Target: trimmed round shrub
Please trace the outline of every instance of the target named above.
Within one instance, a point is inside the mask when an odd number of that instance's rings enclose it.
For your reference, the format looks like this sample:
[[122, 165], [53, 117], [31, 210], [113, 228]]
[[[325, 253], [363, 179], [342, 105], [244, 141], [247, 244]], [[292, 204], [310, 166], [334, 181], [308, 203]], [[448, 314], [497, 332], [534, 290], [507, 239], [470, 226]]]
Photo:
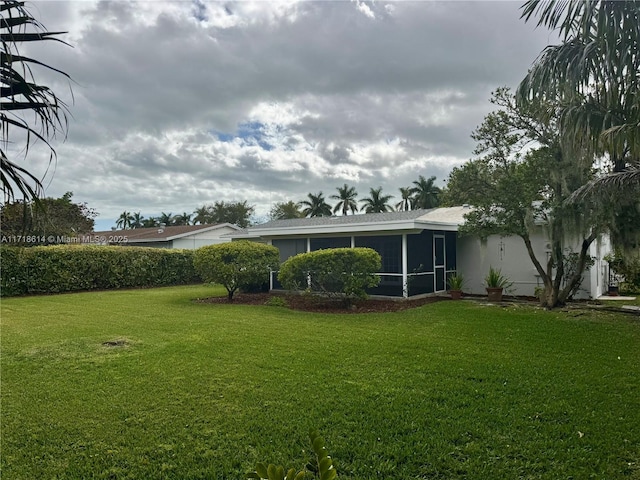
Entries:
[[280, 268], [278, 279], [286, 289], [295, 290], [307, 290], [328, 295], [338, 295], [343, 296], [347, 299], [358, 298], [366, 298], [366, 289], [377, 286], [381, 278], [376, 274], [381, 268], [381, 257], [375, 250], [368, 248], [337, 248], [320, 250], [312, 252], [299, 254], [286, 260]]
[[202, 247], [195, 251], [194, 264], [196, 271], [204, 281], [220, 284], [227, 289], [229, 302], [233, 300], [234, 293], [239, 289], [249, 291], [269, 282], [269, 274], [271, 270], [277, 268], [279, 261], [279, 250], [275, 247], [261, 243], [246, 241], [231, 242]]

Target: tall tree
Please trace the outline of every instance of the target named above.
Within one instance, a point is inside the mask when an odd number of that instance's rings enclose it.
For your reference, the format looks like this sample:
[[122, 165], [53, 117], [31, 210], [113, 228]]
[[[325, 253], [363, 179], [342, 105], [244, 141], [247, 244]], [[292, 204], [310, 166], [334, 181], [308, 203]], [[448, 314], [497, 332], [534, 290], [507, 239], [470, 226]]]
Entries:
[[150, 218], [143, 219], [141, 223], [143, 228], [148, 228], [157, 227], [161, 224], [158, 217], [148, 217]]
[[389, 202], [393, 196], [391, 195], [382, 195], [382, 187], [376, 188], [378, 189], [370, 188], [370, 192], [369, 197], [361, 199], [362, 204], [361, 210], [363, 210], [367, 213], [380, 213], [389, 211], [393, 211], [393, 209]]
[[300, 201], [298, 205], [302, 208], [302, 212], [305, 217], [315, 217], [332, 216], [332, 211], [331, 207], [326, 201], [322, 192], [321, 191], [316, 194], [308, 193], [308, 199]]
[[348, 214], [350, 210], [354, 214], [358, 211], [357, 198], [357, 192], [355, 187], [349, 187], [346, 183], [341, 187], [337, 187], [338, 194], [330, 196], [333, 199], [338, 200], [338, 203], [334, 206], [333, 211], [334, 214], [340, 211], [343, 216]]
[[211, 207], [206, 205], [202, 205], [204, 206], [197, 208], [194, 212], [193, 223], [194, 225], [199, 224], [201, 225], [206, 224], [213, 223], [211, 219], [212, 215], [211, 211]]
[[[580, 162], [580, 169], [563, 148], [557, 126], [553, 119], [542, 123], [538, 111], [516, 106], [513, 96], [506, 88], [495, 91], [492, 100], [500, 109], [489, 114], [471, 136], [478, 142], [475, 152], [477, 158], [451, 172], [448, 183], [448, 194], [462, 203], [468, 203], [476, 207], [466, 217], [461, 233], [469, 233], [485, 238], [490, 235], [519, 236], [523, 242], [545, 289], [540, 296], [542, 305], [551, 308], [564, 304], [579, 286], [585, 269], [590, 263], [588, 252], [590, 245], [604, 229], [608, 216], [603, 216], [599, 210], [589, 203], [570, 204], [565, 201], [573, 192], [590, 179], [592, 174], [588, 161]], [[550, 246], [548, 256], [538, 257], [533, 246], [532, 237], [538, 234], [545, 234]]]
[[247, 228], [250, 224], [250, 218], [256, 209], [247, 203], [246, 199], [245, 201], [222, 202], [215, 202], [212, 209], [212, 219], [214, 223], [230, 223], [238, 226], [242, 228]]
[[142, 228], [143, 226], [144, 217], [141, 214], [141, 212], [136, 212], [132, 215], [130, 225], [132, 229], [138, 228]]
[[437, 207], [440, 202], [439, 198], [441, 191], [439, 187], [435, 186], [436, 177], [432, 176], [428, 179], [421, 175], [420, 175], [417, 181], [412, 182], [414, 186], [410, 189], [413, 196], [413, 200], [412, 207], [415, 209], [428, 209]]
[[133, 217], [131, 213], [127, 211], [123, 211], [116, 222], [116, 227], [124, 229], [129, 229], [131, 228], [131, 224], [133, 220]]
[[397, 211], [407, 211], [411, 210], [412, 198], [412, 187], [400, 187], [399, 190], [401, 194], [401, 201], [396, 204], [395, 207]]
[[159, 225], [160, 224], [161, 224], [165, 226], [172, 226], [174, 221], [174, 217], [172, 213], [171, 212], [169, 213], [161, 212], [161, 214], [158, 218]]
[[298, 218], [302, 218], [305, 216], [298, 207], [298, 204], [292, 201], [286, 202], [280, 202], [273, 205], [270, 212], [269, 216], [271, 220], [293, 219]]
[[[551, 108], [546, 112], [548, 117], [557, 117], [564, 141], [580, 150], [586, 145], [599, 157], [604, 156], [610, 160], [610, 168], [577, 191], [572, 199], [591, 197], [610, 211], [618, 211], [622, 219], [630, 213], [640, 218], [640, 98], [640, 1], [595, 1], [571, 0], [565, 1], [529, 0], [523, 6], [522, 16], [526, 22], [537, 16], [537, 25], [559, 30], [562, 44], [548, 46], [541, 54], [518, 88], [518, 100], [520, 104], [546, 102]], [[614, 223], [611, 228], [615, 240], [624, 244], [627, 240], [637, 241], [640, 228], [640, 221], [633, 225]], [[636, 232], [627, 232], [630, 227]]]
[[[56, 152], [51, 142], [58, 134], [66, 135], [68, 123], [68, 107], [50, 87], [37, 82], [33, 74], [32, 66], [43, 67], [70, 79], [69, 75], [43, 62], [21, 54], [17, 46], [24, 42], [53, 41], [69, 45], [56, 37], [67, 32], [48, 32], [40, 22], [36, 20], [25, 6], [23, 1], [11, 0], [4, 0], [0, 7], [2, 15], [0, 22], [0, 38], [1, 42], [0, 61], [0, 120], [2, 125], [0, 131], [0, 177], [6, 202], [13, 200], [18, 191], [26, 200], [38, 197], [42, 190], [41, 180], [24, 167], [19, 165], [13, 154], [6, 149], [10, 143], [18, 144], [14, 138], [14, 134], [24, 134], [24, 144], [19, 155], [27, 156], [31, 143], [40, 140], [50, 150], [49, 163], [55, 159]], [[34, 115], [22, 115], [29, 112]]]
[[254, 206], [249, 205], [247, 201], [231, 201], [233, 202], [218, 201], [211, 205], [204, 205], [195, 210], [192, 224], [214, 224], [227, 223], [234, 224], [242, 228], [248, 227], [250, 223], [250, 219], [255, 210]]
[[174, 225], [190, 225], [191, 223], [191, 215], [186, 212], [182, 212], [184, 213], [180, 215], [176, 215], [174, 218]]
[[[76, 203], [72, 201], [73, 192], [68, 192], [58, 199], [49, 197], [35, 201], [20, 200], [2, 205], [0, 209], [0, 230], [3, 237], [7, 239], [7, 243], [21, 243], [27, 246], [33, 246], [41, 244], [58, 243], [59, 237], [73, 237], [91, 232], [94, 227], [94, 220], [97, 215], [94, 209], [89, 208], [86, 203]], [[31, 237], [31, 242], [13, 242], [19, 237]]]

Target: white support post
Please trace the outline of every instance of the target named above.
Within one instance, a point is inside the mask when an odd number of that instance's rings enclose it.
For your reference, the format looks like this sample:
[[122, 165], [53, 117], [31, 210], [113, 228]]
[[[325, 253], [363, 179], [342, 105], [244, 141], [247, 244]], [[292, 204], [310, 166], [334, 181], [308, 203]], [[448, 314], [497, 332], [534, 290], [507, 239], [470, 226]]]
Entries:
[[409, 294], [408, 287], [408, 259], [407, 234], [402, 234], [402, 272], [403, 294], [403, 298], [408, 298]]
[[[311, 238], [309, 237], [307, 237], [307, 253], [311, 252]], [[312, 283], [311, 275], [309, 273], [307, 276], [307, 285], [310, 290]]]
[[355, 248], [355, 236], [351, 236], [351, 248]]

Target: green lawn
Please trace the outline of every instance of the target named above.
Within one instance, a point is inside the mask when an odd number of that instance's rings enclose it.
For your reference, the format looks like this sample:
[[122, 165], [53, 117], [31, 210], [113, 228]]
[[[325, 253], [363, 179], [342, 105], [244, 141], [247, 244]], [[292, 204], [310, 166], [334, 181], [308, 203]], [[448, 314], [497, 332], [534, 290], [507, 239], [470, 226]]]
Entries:
[[[326, 315], [294, 312], [281, 307], [218, 306], [191, 302], [192, 298], [210, 295], [213, 290], [200, 286], [3, 299], [1, 303], [1, 479], [240, 479], [260, 460], [301, 468], [308, 457], [307, 433], [310, 427], [321, 429], [341, 479], [640, 479], [640, 321], [629, 316], [585, 311], [549, 312], [522, 306], [505, 308], [470, 302], [442, 302], [398, 313], [359, 315]], [[127, 342], [121, 346], [103, 346], [109, 341]]]

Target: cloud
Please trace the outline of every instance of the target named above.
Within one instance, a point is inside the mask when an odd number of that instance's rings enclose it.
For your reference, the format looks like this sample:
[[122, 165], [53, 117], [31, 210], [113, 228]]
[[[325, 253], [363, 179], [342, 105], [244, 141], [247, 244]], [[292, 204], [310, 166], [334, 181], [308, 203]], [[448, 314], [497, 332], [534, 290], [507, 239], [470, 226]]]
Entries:
[[[379, 185], [391, 194], [421, 175], [436, 175], [441, 185], [451, 168], [469, 159], [474, 145], [469, 135], [491, 109], [489, 93], [500, 85], [516, 86], [534, 59], [549, 41], [549, 34], [519, 20], [518, 4], [510, 2], [218, 2], [195, 0], [188, 2], [34, 2], [41, 21], [51, 30], [68, 30], [73, 49], [56, 44], [30, 47], [30, 53], [69, 73], [74, 78], [71, 128], [66, 143], [57, 143], [59, 159], [46, 193], [57, 196], [71, 189], [79, 201], [85, 201], [107, 221], [126, 209], [149, 215], [165, 211], [191, 211], [202, 204], [222, 200], [248, 200], [263, 215], [273, 201], [303, 199], [308, 192], [322, 190], [328, 195], [345, 182], [353, 184], [363, 193]], [[50, 72], [37, 72], [61, 93], [67, 94], [69, 84]], [[46, 164], [36, 161], [33, 166], [43, 172]]]

